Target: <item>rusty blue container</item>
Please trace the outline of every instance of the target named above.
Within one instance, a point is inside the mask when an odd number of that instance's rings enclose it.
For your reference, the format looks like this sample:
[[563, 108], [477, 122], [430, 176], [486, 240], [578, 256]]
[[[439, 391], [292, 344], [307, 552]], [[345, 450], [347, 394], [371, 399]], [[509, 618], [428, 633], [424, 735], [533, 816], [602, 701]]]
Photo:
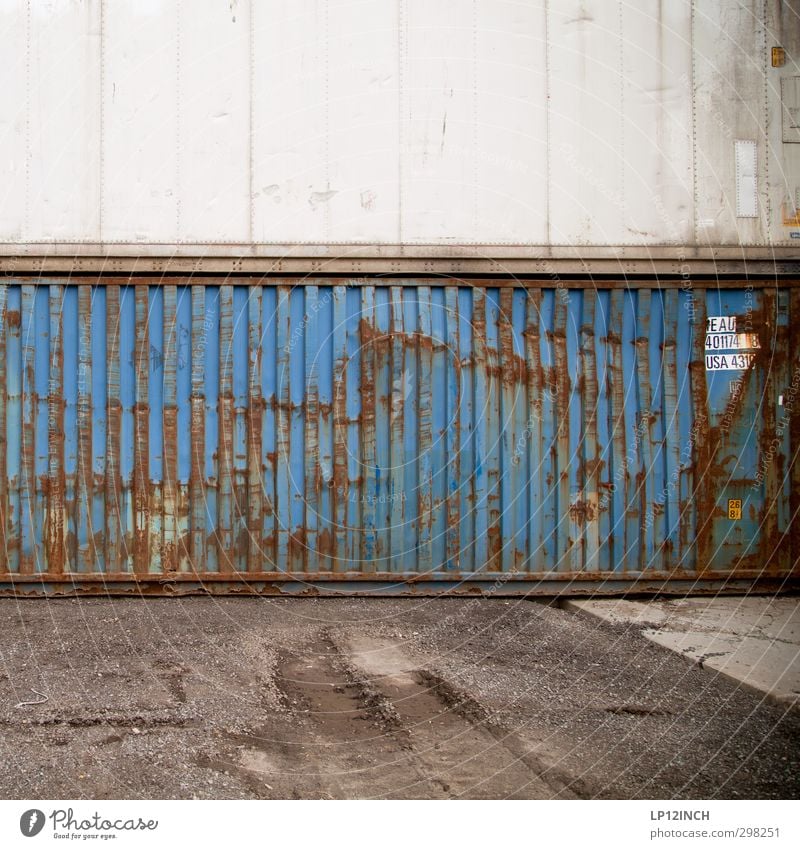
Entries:
[[222, 281], [6, 279], [0, 289], [0, 588], [5, 593], [119, 592], [396, 593], [559, 593], [692, 592], [788, 585], [797, 579], [800, 556], [800, 348], [794, 328], [800, 320], [800, 290], [787, 285], [678, 283], [605, 284], [502, 281], [246, 278]]

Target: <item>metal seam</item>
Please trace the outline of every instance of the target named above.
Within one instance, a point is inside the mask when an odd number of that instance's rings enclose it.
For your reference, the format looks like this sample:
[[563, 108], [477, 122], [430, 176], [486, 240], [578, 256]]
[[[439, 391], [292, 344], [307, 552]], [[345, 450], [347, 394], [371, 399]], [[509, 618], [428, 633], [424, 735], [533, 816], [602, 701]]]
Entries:
[[255, 242], [255, 199], [254, 195], [255, 183], [254, 161], [255, 139], [255, 25], [256, 3], [250, 0], [248, 16], [249, 60], [249, 89], [248, 106], [249, 110], [248, 151], [249, 197], [248, 201], [250, 242]]
[[626, 124], [625, 115], [625, 66], [623, 26], [624, 22], [623, 0], [618, 0], [617, 7], [617, 13], [619, 32], [619, 95], [620, 125], [620, 145], [619, 149], [620, 161], [620, 189], [619, 196], [622, 202], [622, 206], [620, 210], [620, 224], [623, 230], [626, 230], [626, 215], [627, 205], [625, 200], [626, 174], [625, 143]]
[[98, 227], [98, 238], [102, 244], [103, 240], [105, 211], [105, 122], [106, 118], [105, 89], [106, 70], [105, 65], [105, 10], [106, 0], [100, 0], [99, 9], [99, 37], [100, 41], [99, 48], [100, 57], [99, 68], [99, 93], [100, 97], [99, 120], [99, 180]]
[[546, 240], [549, 245], [551, 241], [551, 105], [551, 84], [550, 25], [549, 21], [550, 9], [550, 0], [544, 0], [545, 64], [545, 93], [546, 97], [545, 108], [545, 126], [546, 146], [545, 157], [546, 161], [545, 166], [546, 177], [545, 192], [546, 226]]
[[479, 172], [478, 163], [479, 151], [478, 120], [478, 102], [479, 98], [478, 87], [478, 19], [477, 0], [472, 1], [472, 28], [473, 84], [472, 125], [473, 147], [473, 231], [476, 239], [478, 238], [479, 216]]
[[397, 8], [398, 12], [398, 202], [398, 242], [403, 243], [403, 219], [404, 211], [403, 207], [404, 155], [404, 144], [405, 140], [404, 127], [404, 88], [405, 76], [404, 72], [405, 56], [407, 49], [407, 39], [405, 35], [406, 21], [404, 11], [404, 0], [398, 0]]
[[[321, 248], [332, 247], [395, 247], [408, 248], [431, 247], [435, 249], [452, 249], [455, 244], [444, 240], [433, 242], [417, 239], [407, 240], [401, 243], [377, 240], [333, 240], [322, 242], [311, 240], [301, 240], [286, 242], [267, 240], [253, 242], [200, 240], [165, 242], [140, 242], [128, 239], [109, 240], [100, 243], [92, 239], [33, 239], [22, 241], [0, 238], [0, 244], [25, 249], [29, 246], [77, 245], [94, 247], [100, 252], [105, 247], [135, 245], [141, 249], [166, 247], [178, 245], [183, 247], [206, 246], [227, 248], [232, 247], [253, 248], [275, 246], [285, 248], [304, 247]], [[455, 243], [459, 248], [492, 247], [551, 248], [575, 248], [574, 242], [542, 242], [511, 240], [466, 240]], [[746, 242], [736, 241], [688, 245], [691, 250], [728, 248], [791, 247], [796, 250], [796, 245], [789, 238], [769, 245], [763, 240]], [[642, 247], [641, 242], [628, 240], [611, 243], [590, 245], [591, 249], [605, 250], [609, 248]], [[168, 260], [174, 254], [163, 253], [150, 255], [140, 254], [138, 258], [146, 262]], [[674, 242], [664, 241], [646, 244], [648, 248], [675, 247]], [[238, 254], [222, 258], [241, 259], [242, 255]], [[445, 256], [447, 260], [459, 257]], [[324, 256], [317, 261], [324, 261]]]
[[699, 198], [697, 168], [697, 114], [696, 91], [696, 53], [695, 46], [696, 12], [695, 8], [696, 4], [693, 1], [690, 5], [690, 46], [691, 56], [690, 75], [691, 129], [691, 160], [693, 192], [693, 211], [692, 209], [694, 243], [699, 245], [698, 202]]
[[[323, 50], [324, 96], [324, 134], [325, 156], [325, 192], [331, 192], [330, 175], [330, 137], [331, 133], [330, 112], [330, 96], [329, 73], [330, 49], [330, 35], [329, 2], [322, 3], [323, 14], [324, 46]], [[330, 211], [330, 203], [323, 203], [323, 225], [326, 238], [329, 238], [331, 228]]]
[[30, 127], [31, 121], [31, 29], [32, 25], [31, 0], [26, 1], [25, 32], [26, 50], [25, 57], [25, 133], [26, 141], [25, 164], [25, 194], [23, 220], [23, 227], [26, 234], [30, 233], [30, 195], [31, 179], [30, 175], [32, 152]]
[[763, 36], [762, 53], [763, 102], [764, 110], [764, 129], [763, 136], [765, 145], [764, 164], [764, 176], [766, 188], [766, 201], [765, 205], [766, 221], [766, 230], [765, 239], [767, 243], [771, 242], [772, 236], [772, 196], [769, 174], [770, 154], [771, 150], [770, 129], [769, 98], [769, 70], [770, 64], [767, 59], [768, 51], [768, 0], [763, 0], [761, 28]]
[[181, 0], [175, 0], [176, 20], [175, 48], [176, 74], [175, 133], [176, 138], [175, 157], [176, 204], [176, 237], [180, 242], [182, 229], [181, 214], [181, 101]]

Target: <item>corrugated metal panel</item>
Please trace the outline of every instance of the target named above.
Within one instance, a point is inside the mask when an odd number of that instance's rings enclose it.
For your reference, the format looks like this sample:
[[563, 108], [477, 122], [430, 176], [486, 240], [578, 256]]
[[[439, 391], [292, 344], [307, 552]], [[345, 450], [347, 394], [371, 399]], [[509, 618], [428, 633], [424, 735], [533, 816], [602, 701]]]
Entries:
[[[800, 73], [798, 0], [771, 3], [739, 0], [640, 0], [636, 4], [602, 0], [431, 2], [420, 0], [356, 4], [295, 0], [206, 0], [127, 3], [5, 0], [0, 6], [0, 27], [6, 36], [0, 63], [3, 78], [16, 82], [0, 88], [1, 186], [0, 243], [48, 254], [55, 248], [86, 255], [123, 252], [152, 256], [237, 256], [258, 245], [328, 247], [329, 258], [341, 254], [336, 245], [425, 245], [431, 254], [447, 255], [453, 244], [508, 246], [579, 245], [587, 257], [603, 246], [681, 246], [797, 244], [800, 145], [783, 142], [781, 93]], [[757, 218], [736, 216], [734, 141], [757, 142]], [[771, 67], [771, 46], [785, 48], [785, 66]]]
[[800, 358], [789, 327], [800, 318], [800, 294], [790, 289], [576, 289], [431, 285], [431, 281], [394, 280], [391, 285], [319, 278], [302, 285], [181, 285], [8, 281], [0, 285], [0, 504], [0, 583], [43, 591], [61, 581], [87, 588], [100, 580], [122, 588], [202, 579], [220, 591], [279, 585], [282, 590], [425, 591], [443, 587], [514, 593], [589, 584], [597, 588], [695, 586], [796, 576], [800, 548], [797, 515], [800, 387]]

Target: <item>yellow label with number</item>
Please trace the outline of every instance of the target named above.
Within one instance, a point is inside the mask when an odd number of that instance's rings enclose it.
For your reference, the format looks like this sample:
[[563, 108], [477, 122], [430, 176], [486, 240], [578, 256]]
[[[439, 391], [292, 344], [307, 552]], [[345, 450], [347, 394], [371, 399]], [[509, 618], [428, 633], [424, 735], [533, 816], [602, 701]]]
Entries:
[[728, 519], [733, 520], [740, 520], [742, 517], [742, 499], [728, 499]]

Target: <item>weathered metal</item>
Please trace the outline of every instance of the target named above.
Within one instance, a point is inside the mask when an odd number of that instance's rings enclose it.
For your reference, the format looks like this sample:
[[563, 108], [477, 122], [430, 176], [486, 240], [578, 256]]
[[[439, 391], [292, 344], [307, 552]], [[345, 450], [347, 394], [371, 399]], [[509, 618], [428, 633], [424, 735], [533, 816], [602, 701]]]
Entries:
[[[105, 272], [123, 255], [132, 271], [159, 273], [178, 254], [224, 274], [254, 256], [318, 258], [323, 274], [329, 260], [368, 252], [381, 261], [368, 270], [384, 273], [411, 248], [422, 261], [411, 273], [425, 273], [425, 260], [446, 260], [457, 253], [495, 259], [516, 250], [535, 256], [560, 247], [576, 261], [623, 255], [645, 262], [660, 249], [679, 265], [696, 251], [725, 245], [738, 260], [743, 246], [763, 250], [768, 261], [774, 245], [795, 250], [800, 233], [800, 134], [791, 117], [800, 106], [800, 32], [797, 0], [639, 0], [635, 3], [583, 0], [521, 3], [405, 0], [366, 4], [240, 0], [233, 4], [204, 0], [143, 3], [6, 0], [0, 5], [2, 79], [16, 82], [0, 87], [1, 182], [0, 253], [35, 255], [50, 265], [53, 254], [99, 259]], [[785, 62], [772, 66], [771, 47], [781, 47]]]
[[631, 276], [637, 276], [637, 286], [659, 288], [664, 279], [710, 278], [723, 287], [739, 287], [756, 275], [771, 280], [790, 278], [780, 285], [800, 285], [800, 260], [797, 247], [708, 246], [627, 246], [595, 247], [589, 254], [583, 246], [538, 245], [531, 247], [496, 245], [448, 245], [447, 250], [434, 252], [427, 246], [399, 245], [360, 245], [343, 253], [339, 246], [311, 249], [289, 245], [243, 246], [235, 258], [192, 251], [181, 245], [171, 246], [169, 255], [142, 255], [141, 246], [116, 245], [100, 254], [80, 245], [61, 246], [49, 245], [44, 256], [37, 245], [14, 245], [12, 254], [4, 254], [0, 245], [0, 270], [7, 275], [102, 275], [97, 282], [127, 282], [131, 275], [169, 275], [179, 284], [181, 275], [188, 284], [199, 275], [258, 275], [259, 281], [267, 276], [345, 275], [353, 281], [360, 277], [367, 281], [376, 275], [437, 275], [447, 277], [503, 275], [509, 278], [507, 286], [528, 285], [513, 278], [540, 277], [544, 286], [559, 278], [565, 288], [582, 288], [585, 276], [601, 277], [611, 285], [626, 287]]
[[[800, 346], [791, 328], [800, 318], [800, 291], [755, 284], [722, 289], [689, 280], [667, 286], [583, 288], [502, 281], [332, 279], [182, 282], [138, 280], [5, 280], [0, 289], [0, 592], [47, 594], [78, 591], [146, 592], [429, 593], [677, 592], [788, 585], [797, 579], [800, 556]], [[722, 370], [705, 357], [709, 316], [735, 317], [744, 340], [759, 339], [744, 367]]]

